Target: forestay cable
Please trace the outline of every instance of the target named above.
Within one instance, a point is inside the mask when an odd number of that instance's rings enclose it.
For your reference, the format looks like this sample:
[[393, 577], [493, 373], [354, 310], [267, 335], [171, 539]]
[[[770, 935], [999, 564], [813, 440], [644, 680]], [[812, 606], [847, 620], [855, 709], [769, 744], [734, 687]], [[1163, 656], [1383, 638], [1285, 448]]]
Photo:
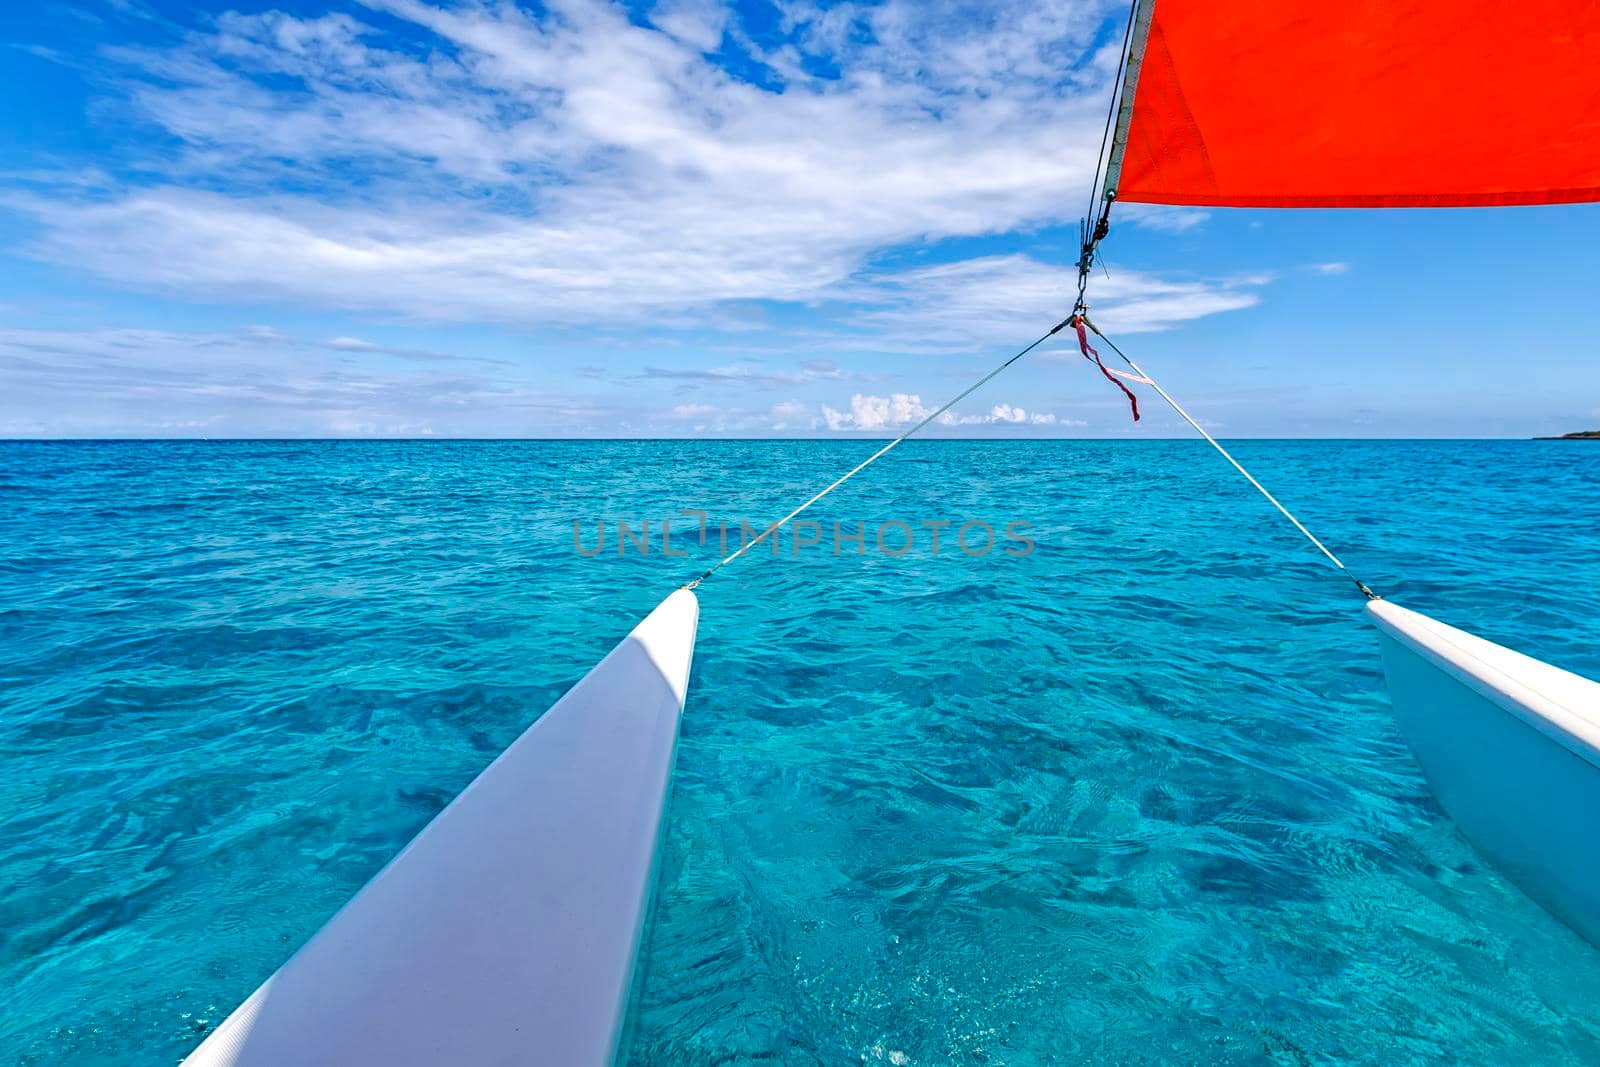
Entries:
[[[1353, 582], [1368, 599], [1381, 599], [1375, 592], [1349, 570], [1341, 560], [1247, 470], [1169, 394], [1098, 328], [1085, 314], [1080, 320], [1137, 374], [1136, 380], [1153, 388], [1162, 399], [1218, 452], [1319, 551]], [[1076, 325], [1080, 317], [1076, 315], [1068, 321]]]
[[1050, 338], [1071, 324], [1073, 320], [1069, 318], [1063, 320], [1024, 348], [1004, 361], [974, 383], [909, 429], [879, 449], [866, 459], [768, 527], [759, 535], [709, 568], [682, 588], [693, 589], [722, 567], [744, 555], [789, 522], [926, 426]]

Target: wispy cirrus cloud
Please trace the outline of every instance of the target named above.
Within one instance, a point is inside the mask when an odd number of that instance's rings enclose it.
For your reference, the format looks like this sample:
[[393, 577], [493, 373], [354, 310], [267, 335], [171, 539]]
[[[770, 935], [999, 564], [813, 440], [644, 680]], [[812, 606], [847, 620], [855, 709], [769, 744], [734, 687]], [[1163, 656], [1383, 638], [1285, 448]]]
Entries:
[[1117, 206], [1116, 215], [1121, 222], [1130, 222], [1142, 228], [1159, 232], [1178, 234], [1193, 230], [1210, 219], [1210, 212], [1195, 208], [1139, 203], [1125, 203]]
[[803, 360], [796, 371], [775, 370], [760, 362], [748, 362], [706, 369], [645, 366], [638, 376], [642, 379], [671, 381], [681, 383], [744, 386], [766, 389], [796, 386], [819, 381], [833, 381], [860, 376], [841, 370], [833, 360]]
[[[0, 436], [197, 436], [319, 436], [536, 435], [553, 427], [587, 428], [620, 412], [597, 403], [534, 386], [504, 362], [386, 347], [345, 338], [323, 341], [297, 337], [267, 326], [239, 330], [189, 333], [161, 330], [50, 330], [0, 329], [0, 389], [7, 402], [0, 410]], [[61, 411], [60, 397], [71, 396], [72, 408]]]
[[[229, 13], [178, 24], [128, 0], [141, 13], [118, 45], [55, 57], [86, 72], [110, 143], [91, 160], [0, 174], [0, 205], [34, 220], [24, 254], [173, 305], [238, 303], [240, 318], [327, 322], [326, 330], [13, 330], [0, 340], [4, 432], [160, 431], [170, 425], [240, 433], [575, 433], [872, 431], [901, 427], [934, 373], [905, 357], [1006, 345], [1069, 308], [1076, 276], [1035, 233], [1073, 219], [1089, 179], [1115, 56], [1111, 0], [893, 0], [835, 3], [777, 0], [762, 18], [715, 0], [663, 0], [645, 9], [596, 0], [365, 0], [290, 13]], [[1122, 271], [1094, 280], [1096, 318], [1121, 332], [1156, 330], [1256, 303], [1264, 279]], [[1003, 402], [945, 422], [946, 427], [1047, 427], [1054, 414]], [[1204, 223], [1203, 211], [1129, 208], [1120, 221], [1178, 232]], [[439, 342], [453, 323], [491, 324], [503, 343]], [[393, 344], [396, 324], [436, 326], [427, 345]], [[998, 245], [1044, 251], [975, 255]], [[41, 363], [36, 345], [60, 349]]]
[[[34, 192], [20, 201], [41, 225], [36, 254], [127, 284], [193, 297], [247, 298], [438, 320], [581, 324], [691, 314], [750, 300], [808, 304], [847, 294], [891, 319], [905, 302], [892, 285], [851, 286], [876, 251], [909, 242], [998, 234], [1063, 220], [1071, 192], [1087, 187], [1109, 73], [1110, 49], [1095, 42], [1109, 3], [988, 3], [780, 4], [782, 36], [759, 43], [733, 11], [704, 1], [661, 4], [646, 21], [600, 0], [561, 0], [537, 14], [510, 4], [369, 0], [366, 15], [229, 14], [162, 47], [118, 47], [107, 52], [129, 104], [180, 147], [89, 193], [77, 183]], [[1238, 305], [1237, 296], [1181, 301], [1166, 289], [1148, 293], [1167, 321]], [[1199, 213], [1146, 214], [1147, 225], [1192, 226]]]
[[[1076, 293], [1076, 269], [1044, 263], [1023, 254], [978, 257], [862, 280], [850, 293], [863, 308], [855, 317], [857, 323], [875, 334], [916, 338], [926, 346], [928, 337], [938, 337], [946, 346], [1017, 334], [1017, 323], [1042, 324], [1059, 318]], [[1122, 333], [1162, 330], [1191, 319], [1252, 306], [1259, 301], [1259, 289], [1268, 280], [1261, 276], [1189, 281], [1166, 280], [1138, 272], [1121, 271], [1096, 279], [1094, 318], [1107, 328]]]

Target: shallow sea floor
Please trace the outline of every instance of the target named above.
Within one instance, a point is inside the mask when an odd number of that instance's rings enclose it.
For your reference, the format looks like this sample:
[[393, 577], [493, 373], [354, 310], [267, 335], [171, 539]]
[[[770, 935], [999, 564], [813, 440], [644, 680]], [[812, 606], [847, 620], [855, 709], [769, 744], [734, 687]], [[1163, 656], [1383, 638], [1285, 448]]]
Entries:
[[[628, 1059], [637, 1064], [1363, 1064], [1600, 1062], [1600, 956], [1485, 865], [1434, 804], [1389, 715], [1375, 643], [1355, 593], [1201, 443], [1159, 442], [910, 443], [823, 505], [819, 546], [751, 554], [701, 587], [702, 620], [655, 918]], [[660, 598], [715, 557], [718, 521], [764, 523], [870, 452], [853, 442], [0, 443], [0, 1064], [173, 1064]], [[1372, 584], [1395, 601], [1600, 678], [1600, 448], [1585, 442], [1239, 442], [1239, 456]], [[1029, 523], [1030, 555], [963, 554], [954, 535], [966, 522]], [[651, 527], [651, 555], [617, 554], [616, 519]], [[913, 548], [893, 557], [875, 545], [881, 523], [909, 525]], [[833, 554], [833, 521], [868, 533]], [[679, 508], [710, 513], [709, 544]], [[685, 557], [662, 557], [661, 519]], [[928, 523], [950, 519], [935, 555]]]

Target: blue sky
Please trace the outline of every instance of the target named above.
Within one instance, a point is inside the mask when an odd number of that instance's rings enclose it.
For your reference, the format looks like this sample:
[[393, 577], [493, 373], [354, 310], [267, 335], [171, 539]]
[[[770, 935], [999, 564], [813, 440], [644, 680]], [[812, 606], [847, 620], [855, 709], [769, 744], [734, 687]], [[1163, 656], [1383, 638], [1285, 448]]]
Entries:
[[[85, 0], [19, 7], [0, 31], [0, 436], [884, 436], [937, 404], [1069, 310], [1075, 246], [1124, 8], [1096, 2], [893, 0], [877, 3], [550, 0], [546, 5], [402, 0], [222, 5], [203, 10], [151, 0]], [[1098, 321], [1222, 436], [1524, 436], [1600, 426], [1600, 301], [1593, 298], [1600, 207], [1315, 212], [1149, 209], [1120, 209], [1091, 293]], [[1063, 341], [1007, 372], [938, 428], [943, 435], [1178, 436], [1185, 430], [1150, 396], [1135, 428], [1119, 395]]]

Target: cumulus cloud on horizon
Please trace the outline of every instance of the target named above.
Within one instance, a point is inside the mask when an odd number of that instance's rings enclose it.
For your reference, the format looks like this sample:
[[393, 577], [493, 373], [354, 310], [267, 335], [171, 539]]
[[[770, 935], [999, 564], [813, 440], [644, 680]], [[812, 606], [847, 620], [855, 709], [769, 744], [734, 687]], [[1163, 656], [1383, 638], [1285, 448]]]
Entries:
[[[904, 429], [929, 417], [938, 408], [925, 406], [919, 394], [895, 393], [888, 396], [855, 394], [851, 398], [848, 412], [823, 404], [820, 409], [823, 422], [831, 431], [875, 431]], [[1061, 420], [1053, 413], [1028, 411], [1022, 407], [1002, 402], [993, 405], [987, 413], [964, 415], [952, 411], [942, 413], [935, 421], [944, 427], [975, 426], [999, 424], [1046, 426], [1083, 426], [1080, 420]]]

